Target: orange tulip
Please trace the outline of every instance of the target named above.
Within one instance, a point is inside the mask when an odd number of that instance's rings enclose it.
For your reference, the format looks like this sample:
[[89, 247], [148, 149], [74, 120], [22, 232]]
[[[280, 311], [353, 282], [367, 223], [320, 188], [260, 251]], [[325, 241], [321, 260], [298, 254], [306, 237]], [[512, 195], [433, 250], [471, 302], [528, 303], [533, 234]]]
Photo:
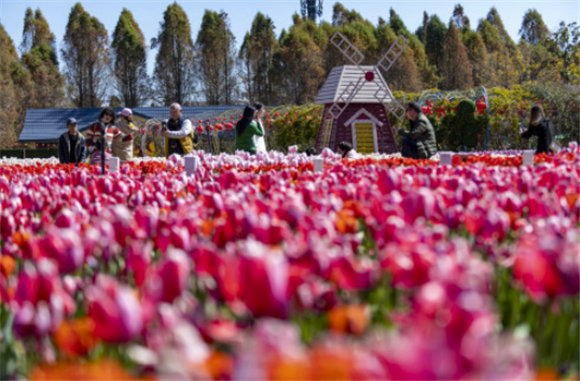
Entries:
[[542, 381], [557, 380], [561, 379], [561, 378], [557, 371], [553, 369], [549, 368], [542, 368], [537, 370], [535, 380], [538, 381]]
[[330, 328], [336, 332], [351, 333], [357, 335], [363, 334], [366, 330], [369, 324], [369, 310], [368, 306], [360, 305], [349, 305], [345, 306], [338, 306], [329, 311], [328, 316]]
[[0, 259], [0, 273], [6, 277], [8, 277], [14, 272], [15, 268], [15, 261], [12, 257], [7, 255], [3, 255]]
[[269, 366], [269, 380], [306, 380], [311, 379], [311, 371], [309, 362], [304, 359], [296, 359], [284, 357], [280, 357], [273, 360]]
[[58, 327], [53, 336], [56, 346], [66, 355], [73, 358], [79, 356], [85, 355], [95, 346], [97, 339], [94, 335], [95, 324], [91, 318], [86, 317], [70, 321], [65, 321]]
[[208, 356], [202, 367], [205, 371], [212, 379], [217, 380], [230, 379], [233, 371], [234, 366], [233, 359], [229, 356], [221, 352], [215, 351]]
[[115, 360], [104, 359], [97, 362], [83, 363], [79, 364], [73, 363], [58, 363], [54, 365], [42, 365], [37, 367], [32, 370], [29, 376], [29, 380], [85, 380], [90, 381], [95, 380], [135, 380], [135, 378], [119, 365]]

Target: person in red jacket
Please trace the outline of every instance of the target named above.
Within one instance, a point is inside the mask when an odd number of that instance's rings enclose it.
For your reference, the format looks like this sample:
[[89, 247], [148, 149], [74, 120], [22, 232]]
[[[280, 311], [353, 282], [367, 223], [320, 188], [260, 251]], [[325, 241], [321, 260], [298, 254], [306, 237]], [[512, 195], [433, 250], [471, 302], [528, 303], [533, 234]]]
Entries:
[[[104, 152], [107, 162], [112, 153], [112, 143], [114, 139], [122, 139], [123, 135], [115, 124], [115, 113], [113, 109], [108, 107], [100, 111], [99, 120], [91, 125], [86, 135], [86, 147], [91, 156], [90, 164], [96, 164], [100, 163], [101, 157]], [[101, 138], [104, 131], [105, 137], [105, 143], [102, 147]]]

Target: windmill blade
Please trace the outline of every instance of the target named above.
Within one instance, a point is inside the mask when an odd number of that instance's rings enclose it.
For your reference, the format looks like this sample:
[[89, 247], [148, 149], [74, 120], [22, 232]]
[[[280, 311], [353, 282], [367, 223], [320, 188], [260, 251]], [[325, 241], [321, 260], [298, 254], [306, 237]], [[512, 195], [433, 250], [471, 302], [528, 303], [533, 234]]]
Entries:
[[336, 32], [330, 40], [331, 43], [348, 59], [355, 65], [358, 66], [364, 60], [364, 55], [351, 43], [339, 32]]
[[392, 113], [398, 120], [402, 120], [404, 116], [406, 111], [405, 109], [397, 100], [393, 99], [390, 103], [385, 104], [385, 106], [388, 112]]
[[393, 96], [391, 92], [388, 87], [385, 87], [380, 84], [377, 84], [379, 88], [374, 95], [378, 102], [386, 106], [387, 111], [391, 113], [400, 120], [404, 117], [405, 113], [405, 109]]
[[383, 69], [385, 72], [389, 70], [394, 63], [400, 56], [409, 43], [409, 42], [405, 37], [401, 35], [396, 40], [385, 54], [378, 63], [377, 66]]
[[348, 106], [363, 86], [364, 86], [365, 80], [364, 76], [361, 76], [357, 82], [350, 82], [344, 89], [329, 109], [327, 115], [330, 115], [333, 119], [337, 119]]

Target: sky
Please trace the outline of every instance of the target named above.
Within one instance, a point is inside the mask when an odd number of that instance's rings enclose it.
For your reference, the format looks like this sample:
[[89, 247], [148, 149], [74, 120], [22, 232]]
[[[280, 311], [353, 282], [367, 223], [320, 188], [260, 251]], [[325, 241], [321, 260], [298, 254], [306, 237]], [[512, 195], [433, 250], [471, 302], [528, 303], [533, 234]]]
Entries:
[[[504, 1], [458, 0], [397, 0], [393, 1], [377, 0], [342, 0], [341, 3], [348, 9], [354, 9], [365, 18], [376, 24], [380, 16], [388, 21], [390, 7], [397, 12], [410, 31], [414, 32], [422, 22], [424, 10], [431, 15], [436, 14], [443, 22], [448, 23], [455, 5], [459, 3], [463, 6], [465, 14], [470, 18], [472, 28], [476, 28], [478, 20], [485, 17], [493, 5], [496, 7], [508, 32], [514, 41], [520, 40], [518, 34], [524, 14], [530, 9], [536, 9], [542, 16], [545, 23], [551, 31], [556, 31], [561, 21], [567, 23], [576, 22], [580, 24], [580, 0], [553, 0], [549, 1], [511, 0]], [[277, 34], [291, 26], [293, 13], [300, 12], [300, 0], [179, 0], [178, 2], [188, 15], [192, 30], [192, 38], [196, 39], [204, 11], [208, 9], [215, 11], [225, 11], [229, 16], [232, 31], [236, 37], [238, 48], [258, 11], [273, 19]], [[123, 7], [130, 10], [143, 32], [148, 43], [158, 34], [164, 11], [175, 0], [79, 0], [86, 11], [100, 20], [111, 36]], [[41, 10], [57, 40], [57, 45], [60, 51], [70, 10], [77, 1], [61, 0], [0, 0], [0, 21], [18, 49], [21, 42], [25, 11], [28, 7]], [[334, 1], [324, 1], [322, 20], [331, 21]], [[156, 51], [150, 50], [148, 56], [148, 71], [152, 73]]]

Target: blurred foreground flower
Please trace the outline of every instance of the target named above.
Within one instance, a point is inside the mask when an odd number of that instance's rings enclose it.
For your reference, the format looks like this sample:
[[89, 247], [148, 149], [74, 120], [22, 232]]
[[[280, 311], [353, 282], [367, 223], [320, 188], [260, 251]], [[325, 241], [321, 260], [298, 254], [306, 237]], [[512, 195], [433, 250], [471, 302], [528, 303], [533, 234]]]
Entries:
[[85, 355], [94, 347], [97, 342], [97, 338], [94, 336], [95, 324], [91, 318], [80, 318], [74, 320], [64, 321], [56, 330], [53, 336], [56, 345], [61, 352], [70, 357], [75, 357]]
[[337, 332], [350, 333], [357, 335], [363, 334], [366, 330], [369, 324], [370, 313], [370, 309], [368, 306], [360, 305], [348, 305], [344, 306], [337, 306], [330, 310], [328, 313], [329, 324], [331, 329]]
[[84, 380], [88, 381], [107, 380], [115, 381], [133, 380], [137, 379], [121, 367], [116, 361], [108, 359], [104, 359], [96, 362], [82, 363], [58, 363], [54, 365], [42, 365], [37, 367], [32, 370], [29, 376], [29, 380]]

